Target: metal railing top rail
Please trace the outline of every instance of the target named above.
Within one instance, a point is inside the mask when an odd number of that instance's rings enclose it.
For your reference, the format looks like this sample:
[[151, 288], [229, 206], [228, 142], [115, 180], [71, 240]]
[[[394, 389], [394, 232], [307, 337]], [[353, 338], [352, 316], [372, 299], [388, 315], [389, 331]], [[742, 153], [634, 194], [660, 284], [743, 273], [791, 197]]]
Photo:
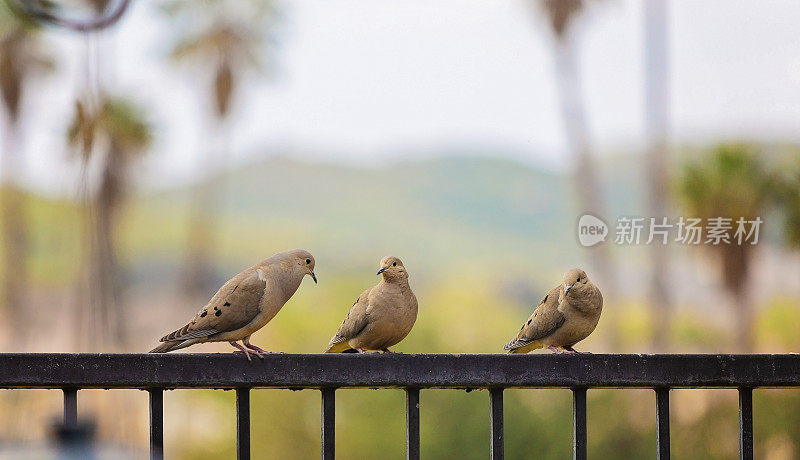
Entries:
[[229, 354], [33, 354], [0, 354], [0, 388], [357, 388], [535, 388], [539, 387], [592, 388], [638, 387], [643, 388], [723, 388], [800, 387], [800, 355], [677, 355], [597, 354], [565, 355], [545, 354], [523, 355], [491, 354], [274, 354], [248, 362], [244, 356]]
[[490, 459], [504, 459], [503, 410], [503, 392], [505, 388], [570, 387], [573, 394], [573, 459], [587, 459], [587, 388], [643, 387], [655, 389], [657, 434], [656, 453], [659, 460], [670, 458], [670, 424], [669, 393], [672, 388], [737, 388], [739, 395], [739, 423], [740, 459], [753, 460], [753, 389], [760, 387], [800, 387], [800, 355], [546, 355], [463, 354], [377, 355], [274, 354], [249, 363], [243, 356], [228, 354], [0, 354], [0, 388], [60, 388], [63, 393], [65, 427], [75, 427], [78, 419], [78, 390], [93, 388], [140, 388], [149, 391], [151, 459], [164, 459], [164, 424], [163, 393], [166, 388], [236, 388], [237, 438], [237, 459], [250, 459], [250, 388], [321, 389], [321, 457], [325, 460], [335, 458], [335, 394], [337, 388], [404, 388], [406, 393], [406, 456], [412, 460], [420, 459], [420, 388], [488, 388], [490, 397]]

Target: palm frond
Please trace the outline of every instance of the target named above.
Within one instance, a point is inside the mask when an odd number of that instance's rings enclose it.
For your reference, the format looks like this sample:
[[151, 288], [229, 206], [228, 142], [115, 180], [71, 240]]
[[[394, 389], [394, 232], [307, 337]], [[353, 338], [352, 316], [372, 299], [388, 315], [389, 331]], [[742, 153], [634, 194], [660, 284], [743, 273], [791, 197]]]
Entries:
[[123, 98], [105, 96], [98, 109], [92, 110], [80, 101], [76, 103], [76, 109], [75, 116], [67, 132], [68, 141], [84, 156], [83, 160], [88, 160], [87, 156], [91, 154], [93, 145], [98, 139], [103, 138], [115, 146], [114, 153], [128, 157], [133, 157], [145, 152], [149, 147], [152, 141], [152, 127], [145, 119], [141, 109]]
[[570, 24], [578, 15], [584, 5], [584, 0], [543, 0], [543, 5], [544, 9], [547, 14], [550, 25], [555, 35], [559, 37], [564, 36]]

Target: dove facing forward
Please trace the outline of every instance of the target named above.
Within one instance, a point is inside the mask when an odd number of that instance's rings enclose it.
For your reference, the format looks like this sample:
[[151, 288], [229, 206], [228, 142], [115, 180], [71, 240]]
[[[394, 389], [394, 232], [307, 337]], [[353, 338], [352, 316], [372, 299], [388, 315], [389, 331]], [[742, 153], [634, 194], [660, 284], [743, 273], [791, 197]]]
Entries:
[[329, 343], [326, 353], [340, 353], [355, 349], [359, 354], [369, 350], [379, 350], [388, 353], [390, 347], [395, 345], [405, 338], [411, 330], [416, 320], [418, 309], [417, 300], [408, 283], [408, 274], [401, 260], [392, 256], [381, 259], [380, 270], [376, 273], [383, 276], [381, 281], [375, 286], [365, 291], [359, 296], [335, 335]]
[[600, 291], [588, 278], [583, 270], [573, 268], [564, 274], [562, 284], [550, 290], [541, 301], [515, 338], [503, 347], [511, 353], [526, 353], [533, 350], [545, 347], [556, 353], [578, 353], [572, 347], [578, 342], [584, 339], [594, 331], [601, 315], [603, 300]]
[[[249, 361], [251, 353], [261, 357], [268, 352], [250, 343], [250, 336], [269, 322], [295, 293], [306, 275], [310, 275], [316, 284], [317, 280], [314, 273], [315, 261], [313, 257], [308, 251], [297, 249], [276, 254], [241, 272], [225, 283], [189, 323], [165, 336], [160, 339], [162, 343], [149, 353], [162, 353], [187, 347], [197, 343], [226, 341], [245, 354]], [[240, 339], [245, 346], [237, 344]]]

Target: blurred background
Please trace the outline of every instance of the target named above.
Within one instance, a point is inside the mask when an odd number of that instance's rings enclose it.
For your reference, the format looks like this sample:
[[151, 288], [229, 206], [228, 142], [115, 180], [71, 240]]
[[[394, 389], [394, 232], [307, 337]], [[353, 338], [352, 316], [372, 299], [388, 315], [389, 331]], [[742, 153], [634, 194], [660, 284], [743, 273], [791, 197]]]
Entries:
[[[231, 275], [278, 251], [303, 247], [316, 255], [319, 286], [308, 281], [253, 342], [271, 351], [321, 352], [360, 291], [375, 283], [378, 260], [389, 254], [402, 257], [421, 304], [415, 329], [397, 351], [499, 353], [543, 295], [569, 267], [583, 267], [605, 295], [605, 308], [597, 331], [577, 348], [598, 353], [790, 353], [800, 348], [800, 53], [797, 36], [800, 4], [791, 1], [539, 0], [335, 0], [177, 0], [150, 2], [119, 0], [6, 0], [0, 3], [0, 220], [0, 352], [145, 352], [165, 333], [183, 325]], [[619, 216], [763, 218], [758, 244], [687, 245], [673, 242], [619, 246], [611, 238], [589, 249], [577, 243], [577, 220], [585, 212], [602, 218], [612, 229]], [[165, 395], [165, 450], [168, 459], [231, 458], [235, 456], [235, 396], [229, 391], [178, 391]], [[404, 394], [400, 391], [338, 391], [337, 449], [342, 458], [404, 458]], [[484, 458], [489, 447], [488, 393], [426, 390], [421, 395], [422, 453], [426, 458]], [[254, 458], [314, 458], [319, 455], [319, 393], [260, 390], [252, 393]], [[655, 396], [649, 390], [589, 391], [589, 456], [651, 458], [655, 448]], [[571, 458], [571, 408], [568, 390], [512, 390], [506, 396], [506, 452], [513, 458]], [[738, 452], [736, 391], [675, 390], [672, 402], [672, 451], [676, 458], [735, 458]], [[139, 457], [148, 456], [147, 394], [141, 391], [80, 391], [80, 412], [96, 422], [99, 442]], [[0, 459], [48, 441], [50, 423], [61, 411], [60, 391], [0, 391], [0, 440]], [[757, 390], [755, 394], [755, 441], [758, 458], [789, 459], [800, 457], [800, 394], [785, 390]], [[195, 346], [188, 352], [230, 352], [228, 344]]]

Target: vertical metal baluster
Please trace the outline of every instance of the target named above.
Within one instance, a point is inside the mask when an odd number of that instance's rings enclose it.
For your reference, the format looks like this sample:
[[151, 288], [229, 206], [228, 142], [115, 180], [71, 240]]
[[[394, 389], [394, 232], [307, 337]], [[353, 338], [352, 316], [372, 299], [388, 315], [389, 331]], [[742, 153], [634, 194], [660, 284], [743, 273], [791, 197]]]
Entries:
[[492, 388], [489, 390], [490, 394], [491, 431], [491, 458], [494, 460], [500, 460], [504, 458], [503, 417], [503, 388]]
[[587, 388], [572, 388], [573, 396], [573, 458], [576, 460], [586, 460], [587, 456], [587, 417], [586, 400]]
[[335, 457], [335, 388], [323, 388], [321, 391], [322, 395], [321, 410], [321, 456], [323, 460], [333, 460]]
[[250, 436], [250, 399], [249, 388], [236, 388], [236, 395], [237, 421], [237, 459], [242, 460], [249, 460], [251, 455]]
[[669, 388], [655, 388], [656, 398], [657, 436], [657, 460], [668, 460], [670, 457], [670, 431]]
[[753, 423], [752, 400], [752, 388], [739, 388], [739, 428], [740, 450], [740, 459], [745, 460], [753, 460]]
[[150, 456], [151, 460], [161, 460], [164, 458], [163, 451], [163, 389], [159, 388], [152, 388], [148, 390], [149, 394], [150, 428]]
[[68, 428], [75, 428], [77, 425], [77, 393], [78, 389], [74, 388], [64, 388], [63, 390], [64, 414], [64, 425]]
[[419, 401], [419, 396], [420, 390], [417, 388], [406, 388], [406, 423], [407, 427], [406, 440], [406, 456], [408, 460], [419, 460], [420, 456], [420, 424]]

